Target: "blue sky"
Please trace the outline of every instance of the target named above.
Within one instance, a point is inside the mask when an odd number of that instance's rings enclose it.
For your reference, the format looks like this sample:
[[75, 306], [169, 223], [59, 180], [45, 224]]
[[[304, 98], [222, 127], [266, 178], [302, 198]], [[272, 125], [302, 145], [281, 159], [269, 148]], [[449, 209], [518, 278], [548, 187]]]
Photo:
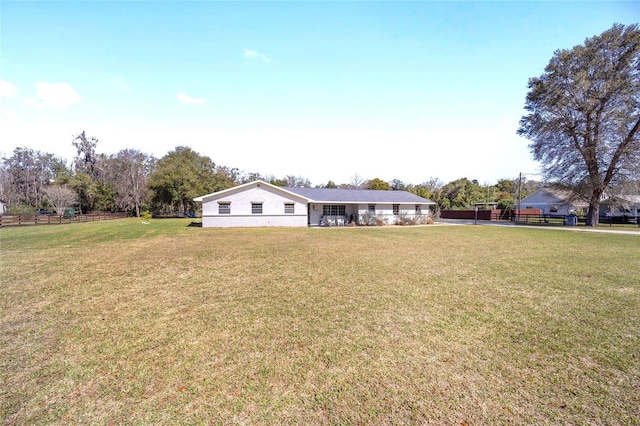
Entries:
[[640, 2], [510, 2], [419, 1], [405, 2], [301, 2], [129, 1], [40, 2], [0, 0], [0, 153], [9, 156], [15, 147], [24, 146], [73, 159], [72, 136], [83, 130], [99, 139], [98, 151], [109, 154], [131, 147], [160, 157], [179, 145], [187, 145], [221, 165], [278, 177], [293, 175], [307, 177], [313, 184], [350, 182], [353, 177], [395, 179], [417, 184], [436, 176], [446, 182], [465, 176], [486, 183], [538, 171], [527, 147], [528, 141], [516, 135], [530, 77], [539, 76], [556, 49], [570, 48], [611, 27], [613, 23], [631, 24], [640, 21]]

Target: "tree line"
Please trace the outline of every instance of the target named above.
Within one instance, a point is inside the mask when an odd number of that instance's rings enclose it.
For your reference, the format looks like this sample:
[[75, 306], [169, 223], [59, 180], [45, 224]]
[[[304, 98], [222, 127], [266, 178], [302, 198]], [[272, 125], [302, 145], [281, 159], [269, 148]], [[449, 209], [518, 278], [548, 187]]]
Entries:
[[[60, 157], [25, 147], [16, 148], [11, 156], [0, 159], [0, 197], [13, 213], [31, 213], [41, 210], [55, 211], [58, 215], [70, 208], [85, 213], [91, 211], [126, 211], [135, 216], [146, 210], [158, 215], [194, 213], [196, 208], [192, 198], [255, 180], [261, 179], [277, 186], [312, 187], [310, 180], [300, 176], [289, 175], [279, 178], [253, 173], [246, 173], [236, 168], [218, 165], [208, 157], [185, 146], [178, 146], [160, 159], [136, 149], [125, 149], [111, 155], [96, 152], [99, 140], [83, 131], [73, 137], [71, 142], [76, 149], [76, 154], [70, 164]], [[496, 204], [501, 208], [513, 208], [518, 190], [523, 196], [539, 187], [539, 182], [514, 179], [501, 179], [494, 185], [480, 185], [477, 180], [462, 178], [445, 184], [436, 177], [415, 185], [397, 179], [387, 182], [379, 178], [365, 179], [355, 174], [348, 183], [337, 184], [331, 180], [317, 187], [381, 190], [404, 190], [435, 201], [437, 210], [471, 208], [477, 203]]]

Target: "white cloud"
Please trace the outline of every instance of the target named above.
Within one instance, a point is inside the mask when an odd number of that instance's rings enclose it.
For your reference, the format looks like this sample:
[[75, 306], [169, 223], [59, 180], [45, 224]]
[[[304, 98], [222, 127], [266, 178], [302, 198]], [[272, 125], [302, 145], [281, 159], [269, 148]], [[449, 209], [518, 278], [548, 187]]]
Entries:
[[269, 63], [270, 59], [265, 55], [258, 52], [254, 50], [248, 49], [244, 49], [244, 57], [247, 58], [258, 58], [262, 59], [265, 63]]
[[3, 80], [0, 80], [0, 97], [15, 97], [17, 92], [17, 88], [15, 86], [8, 82]]
[[67, 83], [56, 83], [40, 82], [36, 84], [37, 92], [34, 97], [26, 97], [24, 100], [25, 104], [41, 108], [49, 107], [56, 108], [65, 108], [81, 102], [81, 96]]
[[189, 96], [183, 92], [179, 92], [177, 96], [178, 101], [184, 104], [204, 104], [207, 100], [203, 98], [194, 98]]

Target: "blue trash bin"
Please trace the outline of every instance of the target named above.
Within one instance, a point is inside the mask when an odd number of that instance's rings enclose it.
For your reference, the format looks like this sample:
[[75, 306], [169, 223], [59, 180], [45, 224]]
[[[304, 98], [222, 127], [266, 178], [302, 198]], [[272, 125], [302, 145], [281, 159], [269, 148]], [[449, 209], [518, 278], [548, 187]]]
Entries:
[[565, 226], [576, 226], [577, 224], [577, 216], [573, 214], [570, 214], [565, 216], [564, 223]]

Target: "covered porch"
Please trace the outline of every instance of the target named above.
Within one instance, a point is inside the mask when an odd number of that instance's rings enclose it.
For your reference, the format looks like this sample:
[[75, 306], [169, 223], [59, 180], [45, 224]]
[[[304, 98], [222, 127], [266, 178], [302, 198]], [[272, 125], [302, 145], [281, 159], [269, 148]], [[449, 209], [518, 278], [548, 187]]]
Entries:
[[310, 203], [308, 207], [308, 222], [309, 226], [344, 226], [348, 225], [352, 222], [359, 224], [358, 204], [336, 204], [314, 203]]

